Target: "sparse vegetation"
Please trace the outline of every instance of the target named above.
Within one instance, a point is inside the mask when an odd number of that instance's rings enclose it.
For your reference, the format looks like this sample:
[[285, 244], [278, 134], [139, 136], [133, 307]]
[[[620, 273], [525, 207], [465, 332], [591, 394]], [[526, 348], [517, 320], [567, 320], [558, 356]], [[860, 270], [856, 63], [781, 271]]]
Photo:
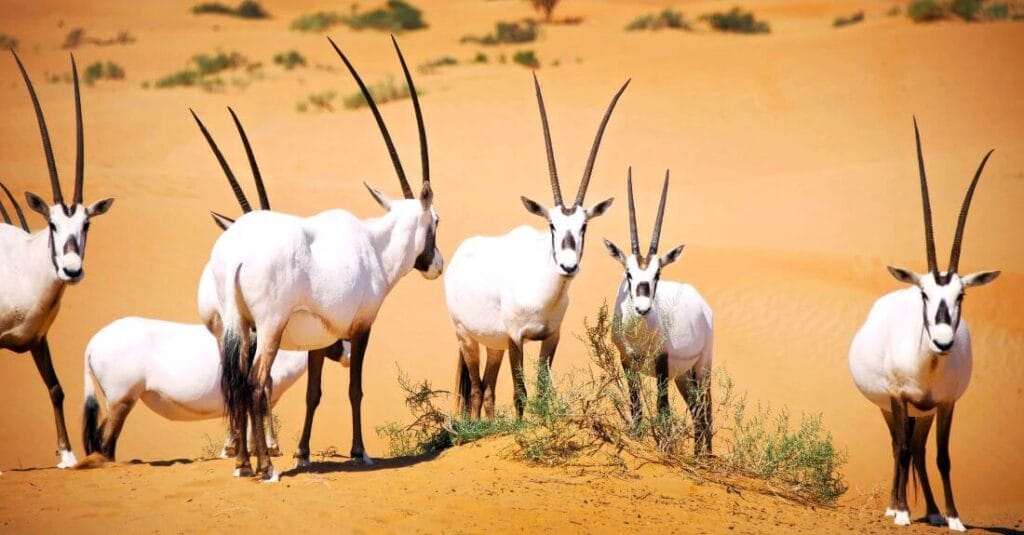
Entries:
[[204, 433], [201, 448], [200, 458], [206, 460], [215, 459], [219, 458], [223, 446], [215, 439], [208, 434]]
[[487, 55], [483, 52], [479, 52], [473, 57], [472, 63], [479, 64], [488, 63], [489, 60]]
[[119, 64], [110, 61], [104, 62], [99, 61], [89, 65], [84, 72], [84, 82], [88, 85], [92, 85], [99, 80], [123, 80], [125, 76], [125, 71]]
[[991, 20], [1007, 20], [1010, 16], [1010, 5], [1005, 3], [999, 3], [986, 6], [984, 14], [985, 18]]
[[1024, 13], [1019, 12], [1019, 5], [1007, 2], [989, 2], [985, 0], [911, 0], [907, 7], [907, 15], [916, 22], [932, 22], [954, 17], [970, 22], [1005, 20], [1010, 18], [1014, 20], [1024, 17]]
[[274, 64], [280, 65], [282, 67], [286, 70], [292, 70], [298, 67], [303, 67], [307, 66], [306, 58], [296, 50], [291, 50], [279, 53], [274, 56], [273, 59]]
[[950, 0], [949, 9], [954, 15], [968, 22], [979, 20], [982, 14], [982, 8], [983, 0]]
[[671, 29], [690, 30], [692, 29], [682, 12], [666, 8], [659, 13], [653, 13], [641, 16], [635, 19], [626, 26], [626, 31], [650, 30], [655, 31], [663, 29]]
[[306, 32], [323, 32], [333, 26], [341, 23], [344, 17], [336, 13], [322, 11], [313, 13], [302, 15], [291, 22], [290, 28], [295, 31]]
[[256, 68], [259, 64], [251, 64], [240, 53], [233, 51], [229, 53], [220, 51], [213, 54], [197, 54], [191, 58], [186, 68], [162, 77], [154, 82], [155, 88], [186, 87], [197, 86], [207, 90], [213, 90], [224, 86], [224, 81], [217, 75], [223, 72], [243, 67]]
[[502, 44], [512, 44], [530, 42], [534, 41], [538, 38], [539, 30], [537, 23], [529, 19], [512, 22], [498, 22], [496, 23], [494, 32], [482, 36], [466, 35], [461, 38], [459, 42], [466, 43], [473, 43], [491, 46]]
[[4, 33], [0, 33], [0, 48], [5, 49], [17, 49], [18, 45], [18, 40], [12, 36]]
[[[833, 504], [847, 489], [839, 472], [847, 457], [836, 449], [819, 416], [805, 416], [795, 421], [785, 410], [777, 411], [761, 406], [749, 411], [746, 396], [737, 393], [734, 384], [724, 372], [716, 372], [714, 380], [713, 427], [716, 457], [693, 456], [694, 429], [686, 411], [657, 412], [657, 385], [641, 377], [640, 403], [646, 416], [639, 421], [632, 421], [628, 384], [630, 372], [624, 371], [610, 337], [612, 329], [629, 327], [612, 325], [608, 305], [603, 305], [593, 324], [585, 322], [582, 340], [588, 348], [590, 367], [574, 370], [560, 378], [561, 388], [556, 389], [545, 370], [539, 370], [522, 421], [514, 422], [501, 410], [494, 421], [467, 421], [436, 407], [447, 392], [434, 390], [427, 381], [413, 385], [403, 373], [398, 377], [414, 419], [410, 425], [387, 424], [376, 431], [388, 441], [393, 455], [420, 455], [490, 436], [511, 435], [516, 446], [511, 454], [527, 462], [579, 468], [590, 463], [574, 462], [581, 457], [594, 457], [606, 461], [597, 464], [626, 470], [649, 461], [681, 469], [695, 478], [710, 480], [728, 478], [732, 486], [743, 484], [734, 477], [740, 475], [753, 479], [749, 487], [815, 504]], [[702, 398], [708, 393], [695, 391], [694, 396]], [[655, 355], [639, 356], [649, 361]]]
[[930, 22], [943, 19], [947, 16], [946, 8], [937, 0], [912, 0], [907, 7], [907, 15], [916, 22]]
[[[398, 85], [395, 84], [393, 78], [390, 77], [384, 81], [368, 85], [368, 89], [374, 100], [379, 106], [389, 102], [406, 98], [410, 98], [411, 94], [408, 87], [404, 84]], [[366, 99], [361, 92], [357, 92], [343, 98], [343, 106], [347, 109], [356, 109], [367, 105]], [[419, 95], [424, 94], [420, 90]]]
[[199, 3], [191, 8], [192, 13], [196, 15], [209, 14], [216, 14], [233, 16], [242, 18], [257, 19], [268, 18], [269, 14], [261, 5], [258, 1], [250, 0], [243, 0], [238, 6], [232, 7], [217, 1]]
[[560, 1], [558, 0], [530, 0], [534, 9], [542, 13], [546, 22], [552, 22], [553, 11]]
[[533, 49], [529, 49], [527, 50], [516, 51], [512, 58], [515, 63], [529, 68], [536, 69], [540, 67], [540, 61]]
[[420, 72], [427, 73], [434, 73], [438, 68], [448, 66], [453, 66], [458, 64], [458, 60], [451, 56], [445, 56], [423, 63], [418, 68]]
[[895, 5], [885, 12], [886, 17], [892, 17], [900, 15], [901, 9], [899, 5]]
[[715, 12], [702, 15], [700, 19], [708, 22], [713, 29], [724, 32], [752, 34], [766, 33], [770, 33], [770, 26], [767, 22], [758, 20], [752, 12], [743, 11], [739, 7], [735, 7], [727, 12]]
[[833, 25], [835, 28], [843, 27], [855, 24], [862, 22], [865, 18], [865, 14], [863, 11], [859, 11], [847, 17], [838, 17], [834, 20]]
[[106, 39], [88, 36], [85, 29], [80, 27], [76, 27], [71, 29], [65, 37], [62, 47], [67, 50], [75, 49], [84, 44], [91, 44], [99, 46], [122, 45], [126, 45], [135, 42], [135, 38], [127, 31], [123, 30], [119, 32], [115, 37]]
[[354, 29], [374, 29], [400, 33], [407, 30], [415, 30], [427, 27], [422, 17], [422, 11], [401, 0], [388, 0], [384, 6], [370, 11], [360, 12], [354, 3], [348, 15], [330, 11], [322, 11], [303, 15], [292, 21], [290, 28], [295, 31], [308, 32], [323, 32], [336, 25], [344, 24]]
[[295, 105], [298, 112], [303, 113], [310, 111], [316, 111], [331, 112], [335, 111], [334, 102], [338, 95], [333, 91], [323, 91], [325, 92], [314, 93], [301, 100]]

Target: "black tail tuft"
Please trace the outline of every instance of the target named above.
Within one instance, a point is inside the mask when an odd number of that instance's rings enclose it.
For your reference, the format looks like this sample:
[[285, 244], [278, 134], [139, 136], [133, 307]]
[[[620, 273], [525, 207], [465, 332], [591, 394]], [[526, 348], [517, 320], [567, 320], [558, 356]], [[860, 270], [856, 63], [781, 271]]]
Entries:
[[242, 361], [241, 351], [242, 341], [238, 333], [231, 330], [225, 330], [223, 344], [224, 351], [222, 356], [221, 389], [225, 400], [226, 414], [232, 429], [241, 429], [241, 424], [247, 417], [251, 398], [252, 388], [248, 375], [255, 352], [255, 343], [251, 343], [246, 360]]
[[457, 403], [456, 410], [462, 415], [467, 415], [470, 409], [472, 390], [472, 384], [470, 379], [469, 370], [464, 357], [460, 349], [458, 360], [457, 381]]
[[102, 429], [99, 423], [99, 412], [100, 408], [97, 400], [95, 396], [89, 395], [86, 399], [84, 406], [83, 423], [83, 446], [87, 455], [101, 450], [101, 445]]

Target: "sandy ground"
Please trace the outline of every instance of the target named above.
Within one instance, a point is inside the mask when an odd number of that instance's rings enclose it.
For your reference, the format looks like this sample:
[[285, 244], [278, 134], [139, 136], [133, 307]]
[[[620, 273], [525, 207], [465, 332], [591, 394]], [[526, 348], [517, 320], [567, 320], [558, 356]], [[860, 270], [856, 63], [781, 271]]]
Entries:
[[[141, 408], [130, 416], [117, 453], [143, 462], [84, 472], [27, 469], [52, 467], [54, 434], [48, 397], [29, 357], [2, 352], [0, 367], [0, 521], [3, 531], [100, 530], [116, 521], [139, 531], [208, 531], [224, 525], [261, 528], [337, 526], [347, 530], [530, 531], [543, 526], [571, 531], [646, 528], [758, 532], [769, 528], [820, 531], [883, 529], [878, 500], [891, 472], [888, 436], [878, 412], [854, 389], [846, 364], [847, 346], [875, 298], [899, 286], [883, 269], [887, 262], [921, 270], [925, 264], [910, 115], [921, 122], [941, 257], [945, 257], [965, 187], [985, 150], [996, 148], [978, 190], [966, 234], [962, 270], [1002, 269], [995, 285], [971, 291], [964, 305], [975, 345], [973, 384], [958, 406], [952, 441], [954, 485], [961, 514], [969, 525], [1019, 529], [1024, 513], [1024, 430], [1020, 427], [1024, 342], [1024, 248], [1019, 247], [1024, 193], [1024, 99], [1024, 23], [912, 25], [906, 17], [884, 17], [890, 3], [809, 1], [745, 2], [774, 26], [771, 36], [735, 36], [698, 32], [627, 33], [621, 29], [637, 15], [663, 8], [664, 2], [571, 1], [559, 15], [585, 17], [581, 25], [548, 27], [534, 45], [493, 49], [457, 43], [463, 34], [488, 32], [496, 21], [531, 15], [525, 1], [420, 1], [431, 28], [399, 37], [413, 65], [449, 54], [464, 62], [481, 50], [492, 56], [530, 47], [537, 51], [563, 188], [574, 192], [601, 113], [618, 84], [633, 79], [608, 129], [587, 199], [620, 198], [610, 214], [595, 222], [565, 325], [574, 333], [615, 290], [622, 273], [595, 238], [628, 242], [624, 193], [625, 168], [633, 164], [642, 232], [649, 232], [662, 172], [671, 167], [674, 179], [662, 244], [687, 244], [683, 259], [663, 275], [695, 284], [716, 311], [716, 359], [753, 398], [798, 412], [819, 413], [851, 459], [845, 471], [852, 488], [837, 510], [815, 511], [746, 492], [742, 497], [662, 471], [645, 471], [632, 478], [582, 480], [564, 471], [529, 468], [504, 459], [490, 442], [406, 466], [386, 461], [371, 472], [336, 463], [269, 489], [229, 479], [229, 462], [166, 462], [199, 457], [206, 443], [221, 438], [221, 422], [169, 423]], [[307, 1], [267, 6], [275, 17], [261, 22], [190, 15], [188, 3], [47, 2], [4, 4], [0, 30], [19, 39], [22, 57], [35, 77], [68, 191], [73, 177], [73, 104], [70, 84], [45, 82], [45, 75], [69, 70], [62, 40], [76, 25], [101, 38], [127, 28], [138, 40], [129, 46], [84, 46], [75, 52], [81, 65], [108, 59], [123, 65], [128, 79], [84, 88], [88, 201], [112, 195], [118, 201], [90, 232], [85, 281], [67, 291], [49, 339], [67, 397], [68, 428], [78, 446], [83, 350], [91, 335], [113, 319], [132, 314], [195, 323], [195, 287], [217, 233], [206, 210], [239, 213], [219, 169], [186, 110], [190, 106], [203, 116], [240, 176], [247, 177], [243, 154], [224, 106], [232, 105], [248, 127], [275, 209], [303, 215], [341, 206], [363, 217], [380, 213], [361, 180], [398, 195], [392, 168], [368, 111], [298, 114], [295, 102], [316, 91], [356, 91], [323, 36], [288, 31], [294, 16], [330, 6]], [[542, 139], [528, 69], [492, 62], [417, 74], [430, 138], [436, 205], [443, 219], [438, 244], [448, 257], [465, 237], [538, 222], [520, 207], [519, 194], [550, 202]], [[395, 289], [380, 314], [367, 357], [365, 419], [371, 455], [386, 451], [372, 426], [405, 418], [395, 366], [447, 388], [453, 375], [456, 343], [443, 310], [443, 286], [412, 274]], [[50, 193], [31, 106], [13, 60], [0, 61], [2, 178], [16, 192]], [[183, 66], [190, 55], [233, 49], [264, 63], [264, 79], [213, 94], [196, 89], [145, 89], [141, 86]], [[351, 438], [344, 369], [329, 364], [312, 449], [347, 448]], [[331, 32], [369, 81], [401, 76], [386, 35], [335, 28]], [[408, 100], [382, 107], [415, 184], [418, 176], [414, 118]], [[302, 424], [302, 386], [280, 403], [283, 448], [292, 451]], [[584, 347], [570, 335], [563, 338], [554, 371], [564, 371], [585, 362]], [[271, 64], [273, 54], [294, 48], [322, 67], [286, 72]], [[690, 19], [731, 2], [677, 2]], [[830, 21], [862, 8], [867, 22], [836, 31]], [[510, 377], [503, 372], [498, 401], [511, 401]]]

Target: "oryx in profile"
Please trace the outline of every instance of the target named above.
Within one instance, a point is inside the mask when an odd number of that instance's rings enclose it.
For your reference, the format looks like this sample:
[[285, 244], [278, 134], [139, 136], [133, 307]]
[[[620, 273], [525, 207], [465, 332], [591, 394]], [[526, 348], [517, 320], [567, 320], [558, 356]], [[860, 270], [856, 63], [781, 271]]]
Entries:
[[49, 205], [37, 195], [26, 191], [27, 206], [47, 219], [47, 230], [30, 233], [19, 206], [15, 208], [22, 226], [0, 225], [0, 347], [19, 353], [30, 351], [36, 366], [48, 390], [55, 416], [60, 469], [72, 466], [77, 463], [68, 439], [63, 412], [64, 395], [53, 366], [47, 338], [48, 331], [56, 317], [66, 285], [78, 283], [84, 276], [83, 264], [87, 237], [91, 219], [106, 212], [114, 202], [109, 198], [87, 205], [83, 202], [84, 170], [84, 146], [80, 91], [75, 60], [71, 58], [75, 100], [77, 151], [74, 194], [71, 203], [66, 203], [63, 197], [49, 135], [40, 104], [29, 76], [17, 55], [12, 51], [32, 101], [41, 135], [53, 196], [53, 203]]
[[[262, 426], [272, 388], [270, 371], [278, 349], [313, 350], [330, 347], [340, 340], [351, 340], [349, 398], [352, 405], [353, 435], [351, 457], [367, 463], [371, 461], [363, 445], [361, 415], [363, 361], [372, 327], [384, 299], [404, 275], [415, 268], [428, 280], [440, 276], [444, 261], [435, 244], [439, 218], [433, 206], [433, 193], [430, 181], [425, 129], [413, 80], [397, 43], [393, 42], [410, 91], [418, 125], [423, 169], [422, 188], [418, 196], [413, 193], [373, 97], [341, 49], [331, 42], [366, 99], [385, 140], [404, 195], [396, 201], [369, 187], [370, 193], [387, 212], [379, 217], [362, 220], [339, 208], [305, 218], [269, 211], [253, 211], [242, 216], [226, 230], [213, 247], [210, 264], [221, 316], [222, 384], [232, 426], [241, 429], [248, 414], [254, 426], [258, 477], [275, 482], [278, 476], [267, 453]], [[237, 457], [236, 476], [251, 473], [248, 449], [242, 443]]]
[[[548, 229], [540, 230], [524, 225], [497, 237], [473, 237], [464, 241], [453, 255], [445, 280], [446, 304], [460, 346], [457, 369], [458, 407], [474, 417], [479, 417], [483, 406], [488, 417], [493, 417], [496, 380], [505, 349], [508, 348], [515, 389], [516, 414], [522, 417], [526, 394], [523, 374], [523, 346], [526, 341], [541, 341], [540, 367], [543, 371], [550, 367], [559, 341], [561, 324], [569, 303], [568, 292], [570, 284], [579, 271], [588, 222], [604, 213], [612, 203], [611, 197], [586, 209], [583, 204], [604, 131], [617, 102], [629, 83], [625, 82], [613, 97], [598, 128], [576, 197], [571, 204], [563, 203], [546, 112], [539, 83], [534, 75], [534, 82], [545, 142], [554, 206], [547, 208], [525, 197], [521, 198], [527, 211], [546, 220]], [[479, 372], [479, 347], [481, 343], [487, 350], [487, 360], [483, 381]]]
[[605, 239], [604, 243], [610, 255], [621, 263], [626, 273], [619, 287], [615, 305], [612, 333], [613, 342], [619, 350], [630, 393], [631, 415], [635, 424], [642, 418], [639, 378], [640, 373], [654, 376], [657, 380], [659, 412], [669, 410], [668, 381], [672, 379], [689, 407], [695, 431], [695, 455], [712, 454], [711, 378], [713, 355], [713, 316], [709, 305], [692, 285], [673, 281], [660, 281], [661, 269], [677, 260], [683, 252], [682, 244], [659, 257], [658, 250], [669, 183], [669, 172], [666, 173], [649, 249], [646, 256], [640, 252], [630, 167], [627, 180], [631, 250], [628, 256], [609, 240]]
[[[947, 271], [940, 271], [937, 262], [928, 189], [919, 134], [915, 117], [914, 124], [923, 208], [928, 271], [923, 274], [892, 266], [887, 269], [898, 280], [911, 286], [888, 294], [876, 300], [864, 324], [854, 337], [849, 354], [849, 364], [856, 385], [865, 396], [880, 408], [891, 434], [894, 465], [894, 476], [887, 516], [893, 516], [896, 525], [911, 524], [907, 498], [907, 486], [912, 462], [922, 486], [926, 503], [926, 520], [933, 525], [946, 525], [957, 532], [965, 530], [954, 503], [950, 479], [949, 437], [955, 404], [968, 387], [972, 368], [972, 352], [969, 330], [961, 315], [965, 288], [987, 284], [999, 275], [1000, 271], [984, 271], [961, 276], [958, 271], [963, 235], [970, 205], [975, 189], [991, 151], [984, 156], [966, 193], [960, 212]], [[926, 467], [925, 449], [929, 431], [937, 414], [937, 463], [943, 482], [946, 507], [945, 517], [940, 513], [930, 487]]]

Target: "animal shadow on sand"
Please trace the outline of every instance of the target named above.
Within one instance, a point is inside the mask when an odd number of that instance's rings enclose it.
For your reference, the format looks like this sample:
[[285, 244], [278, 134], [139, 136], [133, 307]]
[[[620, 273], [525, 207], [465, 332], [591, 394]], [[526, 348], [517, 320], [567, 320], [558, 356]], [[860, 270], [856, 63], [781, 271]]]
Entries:
[[280, 477], [293, 477], [304, 473], [319, 474], [324, 474], [344, 472], [364, 472], [405, 468], [436, 459], [439, 455], [439, 451], [420, 455], [389, 458], [375, 458], [372, 465], [365, 465], [351, 458], [338, 456], [331, 458], [347, 460], [326, 460], [318, 462], [313, 462], [309, 467], [295, 468], [282, 472]]

